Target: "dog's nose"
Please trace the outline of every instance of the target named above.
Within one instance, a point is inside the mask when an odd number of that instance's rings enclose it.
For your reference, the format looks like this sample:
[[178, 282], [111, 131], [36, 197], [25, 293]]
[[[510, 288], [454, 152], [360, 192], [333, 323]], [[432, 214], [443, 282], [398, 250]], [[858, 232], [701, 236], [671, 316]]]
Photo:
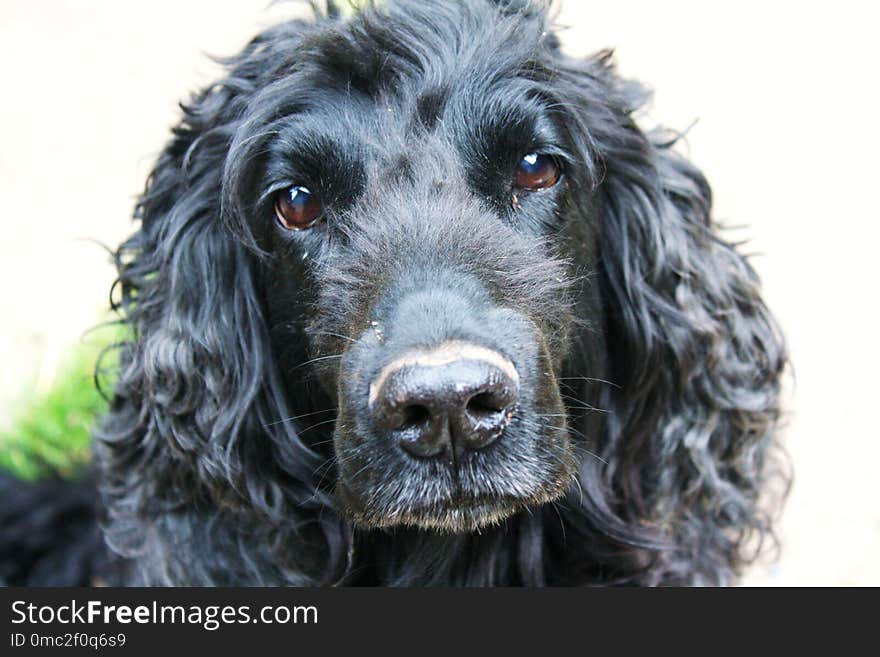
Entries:
[[449, 455], [484, 448], [500, 437], [513, 416], [519, 387], [519, 376], [513, 364], [498, 352], [471, 343], [446, 343], [432, 350], [409, 352], [383, 368], [370, 387], [370, 407], [377, 424], [391, 433], [403, 449], [414, 456], [426, 458], [445, 454]]

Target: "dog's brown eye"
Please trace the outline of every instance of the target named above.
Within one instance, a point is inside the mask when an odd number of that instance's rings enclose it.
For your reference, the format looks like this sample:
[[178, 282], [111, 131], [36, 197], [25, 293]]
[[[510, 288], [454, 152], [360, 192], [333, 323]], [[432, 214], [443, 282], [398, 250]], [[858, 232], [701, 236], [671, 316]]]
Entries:
[[317, 195], [304, 186], [293, 186], [278, 193], [275, 204], [276, 217], [282, 227], [288, 230], [300, 230], [312, 227], [320, 220], [323, 208]]
[[514, 182], [515, 187], [522, 190], [533, 191], [542, 189], [552, 186], [558, 181], [560, 174], [559, 166], [552, 156], [538, 153], [529, 153], [522, 158], [517, 167]]

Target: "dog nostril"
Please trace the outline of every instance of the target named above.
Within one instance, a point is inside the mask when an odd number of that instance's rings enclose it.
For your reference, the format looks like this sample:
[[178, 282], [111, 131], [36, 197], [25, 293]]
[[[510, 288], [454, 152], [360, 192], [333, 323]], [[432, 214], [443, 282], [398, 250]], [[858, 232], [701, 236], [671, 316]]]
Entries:
[[442, 418], [426, 406], [419, 404], [412, 404], [401, 409], [399, 416], [400, 420], [392, 430], [400, 446], [412, 456], [423, 458], [429, 458], [437, 456], [446, 451], [448, 440], [448, 432]]
[[431, 417], [431, 413], [425, 406], [419, 405], [410, 405], [403, 410], [403, 419], [398, 429], [403, 430], [414, 428], [427, 423]]
[[490, 444], [500, 437], [512, 418], [514, 413], [516, 397], [515, 393], [503, 387], [499, 389], [481, 392], [471, 397], [466, 404], [464, 423], [460, 430], [461, 440], [465, 447], [472, 450], [482, 449]]
[[467, 413], [476, 419], [496, 414], [504, 409], [508, 405], [490, 392], [483, 392], [471, 397], [466, 406]]

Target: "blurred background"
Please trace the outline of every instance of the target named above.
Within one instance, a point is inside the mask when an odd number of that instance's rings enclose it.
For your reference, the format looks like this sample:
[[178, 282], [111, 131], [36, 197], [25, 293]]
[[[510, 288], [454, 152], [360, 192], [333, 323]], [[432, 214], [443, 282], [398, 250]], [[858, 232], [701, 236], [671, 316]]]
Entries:
[[[876, 9], [868, 2], [725, 2], [571, 1], [557, 4], [563, 44], [573, 55], [613, 46], [621, 72], [656, 89], [655, 103], [642, 122], [689, 130], [687, 151], [714, 184], [717, 218], [738, 228], [728, 237], [747, 238], [768, 299], [788, 337], [795, 374], [785, 393], [789, 413], [785, 435], [796, 469], [795, 485], [780, 527], [783, 548], [780, 560], [753, 567], [744, 585], [880, 585], [880, 488], [875, 470], [880, 464], [880, 435], [874, 413], [880, 373], [876, 243], [880, 233], [876, 190], [880, 137], [872, 121], [878, 107]], [[0, 281], [4, 301], [0, 319], [0, 441], [16, 441], [43, 421], [45, 431], [63, 433], [66, 421], [87, 437], [87, 419], [64, 416], [64, 381], [88, 379], [87, 369], [72, 356], [97, 340], [84, 332], [105, 318], [113, 268], [99, 243], [114, 246], [129, 233], [133, 201], [178, 114], [176, 102], [219, 74], [207, 55], [234, 54], [255, 31], [282, 18], [308, 13], [304, 2], [269, 5], [267, 0], [122, 0], [0, 0], [0, 222]]]

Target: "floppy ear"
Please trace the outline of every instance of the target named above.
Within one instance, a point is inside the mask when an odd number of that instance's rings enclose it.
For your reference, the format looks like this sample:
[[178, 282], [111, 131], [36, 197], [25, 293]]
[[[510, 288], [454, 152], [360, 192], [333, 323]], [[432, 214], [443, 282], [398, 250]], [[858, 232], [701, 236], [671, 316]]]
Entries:
[[[209, 507], [232, 511], [243, 507], [263, 514], [262, 523], [269, 528], [282, 524], [293, 533], [327, 503], [312, 479], [323, 459], [303, 444], [288, 418], [296, 414], [288, 408], [273, 358], [258, 284], [260, 261], [221, 220], [222, 178], [234, 143], [254, 101], [297, 50], [298, 34], [305, 24], [290, 23], [261, 34], [238, 56], [228, 61], [228, 76], [192, 99], [151, 174], [135, 213], [141, 228], [117, 251], [119, 306], [132, 337], [122, 348], [120, 375], [111, 409], [97, 434], [99, 458], [104, 459], [112, 541], [124, 542], [125, 515], [154, 516], [163, 508], [193, 509], [210, 500]], [[339, 529], [320, 517], [329, 547], [328, 564], [339, 560]]]
[[646, 583], [724, 583], [755, 554], [772, 524], [759, 504], [774, 471], [780, 383], [787, 358], [781, 334], [761, 298], [757, 275], [742, 254], [721, 238], [710, 216], [711, 192], [704, 175], [672, 150], [674, 139], [663, 141], [660, 133], [644, 134], [631, 115], [648, 97], [640, 86], [622, 81], [611, 69], [609, 52], [584, 62], [565, 61], [556, 83], [570, 90], [577, 138], [595, 193], [600, 235], [598, 243], [611, 379], [618, 387], [606, 388], [605, 408], [610, 409], [601, 454], [607, 465], [583, 482], [585, 489], [599, 487], [606, 504], [639, 536], [647, 530], [666, 545], [647, 560]]

